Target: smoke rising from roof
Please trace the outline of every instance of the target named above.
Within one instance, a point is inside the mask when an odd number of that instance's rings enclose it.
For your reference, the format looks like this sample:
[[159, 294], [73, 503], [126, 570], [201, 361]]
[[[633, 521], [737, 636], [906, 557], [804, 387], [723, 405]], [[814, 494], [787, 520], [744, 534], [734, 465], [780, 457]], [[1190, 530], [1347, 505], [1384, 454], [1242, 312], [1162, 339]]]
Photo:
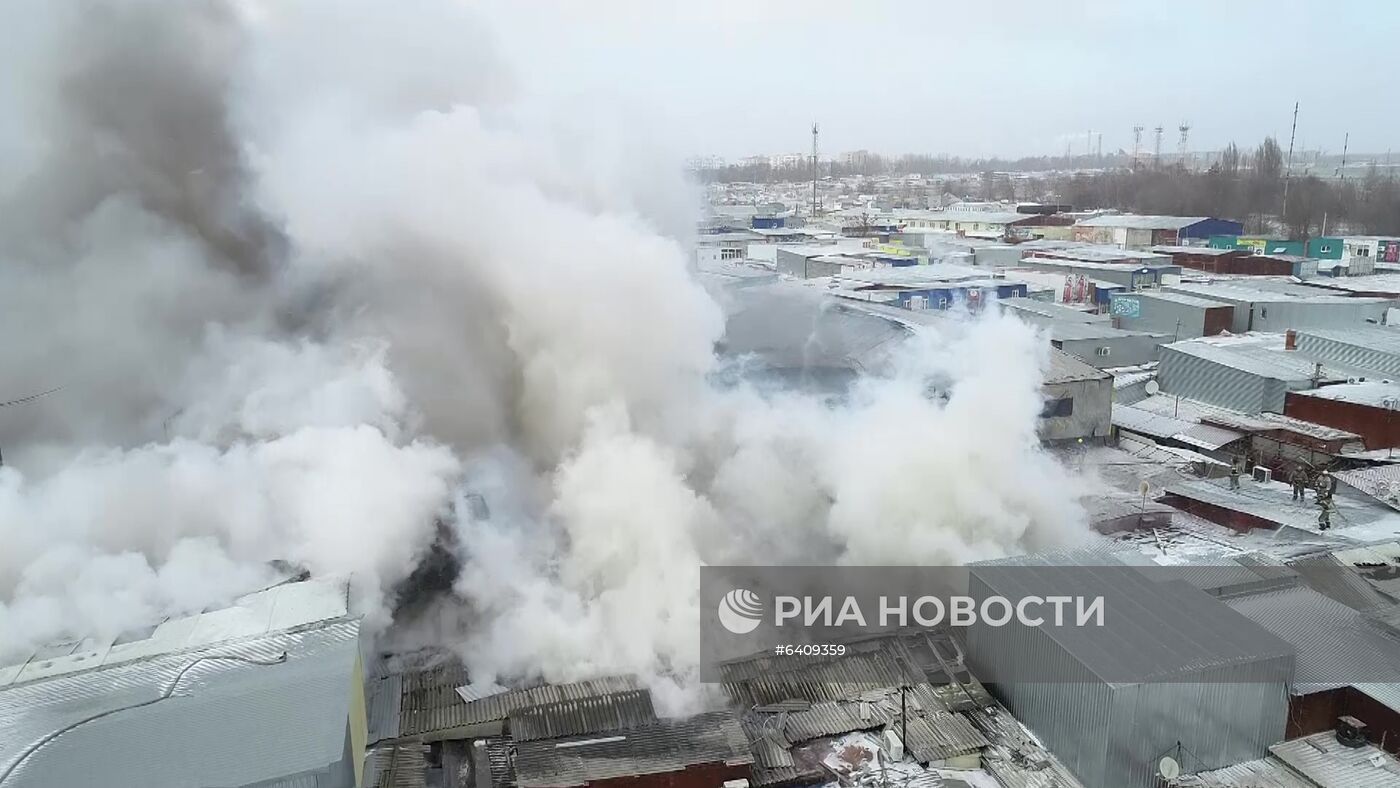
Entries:
[[[990, 557], [1083, 538], [1076, 480], [1038, 448], [1035, 431], [1044, 348], [1026, 326], [993, 316], [918, 335], [900, 347], [891, 374], [863, 379], [839, 408], [811, 395], [713, 384], [725, 314], [684, 264], [697, 200], [674, 161], [619, 125], [605, 133], [560, 120], [519, 92], [483, 29], [454, 2], [164, 3], [131, 0], [99, 5], [58, 2], [27, 8], [0, 33], [18, 59], [0, 86], [0, 295], [0, 365], [13, 392], [64, 384], [63, 392], [0, 415], [0, 541], [0, 651], [12, 655], [58, 635], [115, 635], [141, 623], [218, 603], [270, 579], [265, 562], [286, 558], [319, 573], [354, 573], [358, 608], [383, 625], [393, 604], [386, 592], [409, 575], [444, 521], [455, 531], [463, 569], [435, 635], [459, 648], [480, 682], [635, 671], [654, 679], [667, 708], [695, 703], [698, 566], [703, 562], [933, 563]], [[486, 495], [492, 516], [471, 517], [459, 497], [465, 489]], [[927, 397], [929, 379], [942, 381], [947, 402]]]

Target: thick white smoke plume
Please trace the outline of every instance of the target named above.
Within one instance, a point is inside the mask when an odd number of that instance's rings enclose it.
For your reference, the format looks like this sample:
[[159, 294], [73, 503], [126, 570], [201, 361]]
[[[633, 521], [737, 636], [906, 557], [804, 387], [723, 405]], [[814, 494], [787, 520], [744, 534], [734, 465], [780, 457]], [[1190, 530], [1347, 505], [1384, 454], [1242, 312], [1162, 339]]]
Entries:
[[[356, 578], [357, 603], [373, 623], [387, 622], [394, 586], [408, 576], [445, 522], [454, 532], [464, 569], [432, 635], [452, 640], [481, 682], [633, 671], [652, 677], [672, 709], [687, 702], [696, 656], [698, 568], [702, 562], [904, 564], [966, 561], [1073, 541], [1083, 534], [1077, 482], [1038, 448], [1035, 431], [1044, 347], [1025, 326], [1004, 317], [965, 322], [908, 341], [890, 375], [860, 380], [846, 404], [711, 383], [725, 315], [687, 270], [684, 248], [697, 203], [674, 162], [635, 139], [616, 141], [558, 122], [516, 88], [483, 27], [452, 2], [72, 2], [9, 6], [0, 33], [9, 64], [0, 82], [0, 400], [62, 385], [55, 395], [0, 411], [0, 658], [62, 635], [107, 634], [216, 603], [268, 581], [274, 558]], [[485, 495], [492, 516], [473, 519], [458, 499], [465, 489]]]

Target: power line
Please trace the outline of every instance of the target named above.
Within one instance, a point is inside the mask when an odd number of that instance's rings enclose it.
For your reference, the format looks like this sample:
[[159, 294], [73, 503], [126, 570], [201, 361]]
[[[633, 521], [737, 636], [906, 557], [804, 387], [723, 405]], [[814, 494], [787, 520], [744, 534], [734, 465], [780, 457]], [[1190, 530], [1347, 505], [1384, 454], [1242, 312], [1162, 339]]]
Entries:
[[50, 394], [56, 393], [64, 388], [62, 385], [49, 390], [24, 397], [4, 402], [0, 402], [0, 407], [4, 407], [21, 404], [39, 399]]

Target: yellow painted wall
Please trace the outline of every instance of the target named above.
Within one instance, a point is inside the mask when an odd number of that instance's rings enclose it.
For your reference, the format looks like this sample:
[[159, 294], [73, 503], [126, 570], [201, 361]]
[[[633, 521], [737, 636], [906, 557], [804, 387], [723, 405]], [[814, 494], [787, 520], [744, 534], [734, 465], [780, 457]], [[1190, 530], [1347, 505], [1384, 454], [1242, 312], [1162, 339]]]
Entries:
[[351, 742], [351, 755], [353, 761], [355, 780], [355, 788], [361, 788], [363, 781], [364, 756], [367, 743], [367, 706], [364, 691], [365, 680], [364, 676], [362, 658], [357, 655], [351, 679], [352, 683], [350, 700], [349, 719]]

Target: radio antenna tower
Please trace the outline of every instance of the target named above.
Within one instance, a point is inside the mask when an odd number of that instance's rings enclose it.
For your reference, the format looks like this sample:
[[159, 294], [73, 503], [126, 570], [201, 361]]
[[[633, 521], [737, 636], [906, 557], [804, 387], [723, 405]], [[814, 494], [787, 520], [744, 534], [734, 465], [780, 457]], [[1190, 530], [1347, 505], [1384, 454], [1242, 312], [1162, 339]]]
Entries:
[[1154, 128], [1155, 135], [1154, 150], [1154, 166], [1160, 166], [1161, 149], [1164, 127], [1160, 126]]
[[1144, 127], [1136, 124], [1133, 128], [1133, 143], [1132, 162], [1135, 169], [1139, 162], [1141, 147], [1141, 140]]
[[815, 121], [811, 126], [812, 142], [812, 215], [815, 219], [818, 211], [818, 144], [819, 126]]
[[1345, 183], [1346, 167], [1346, 163], [1349, 146], [1349, 132], [1347, 132], [1344, 137], [1344, 145], [1340, 165], [1338, 171], [1340, 183]]
[[1294, 141], [1296, 136], [1297, 118], [1299, 107], [1299, 103], [1295, 101], [1295, 105], [1290, 136], [1290, 143], [1288, 153], [1283, 187], [1282, 206], [1280, 218], [1286, 217], [1294, 146]]
[[1189, 122], [1184, 121], [1177, 127], [1180, 134], [1179, 143], [1179, 155], [1181, 166], [1186, 167], [1188, 155], [1188, 137], [1191, 127]]

